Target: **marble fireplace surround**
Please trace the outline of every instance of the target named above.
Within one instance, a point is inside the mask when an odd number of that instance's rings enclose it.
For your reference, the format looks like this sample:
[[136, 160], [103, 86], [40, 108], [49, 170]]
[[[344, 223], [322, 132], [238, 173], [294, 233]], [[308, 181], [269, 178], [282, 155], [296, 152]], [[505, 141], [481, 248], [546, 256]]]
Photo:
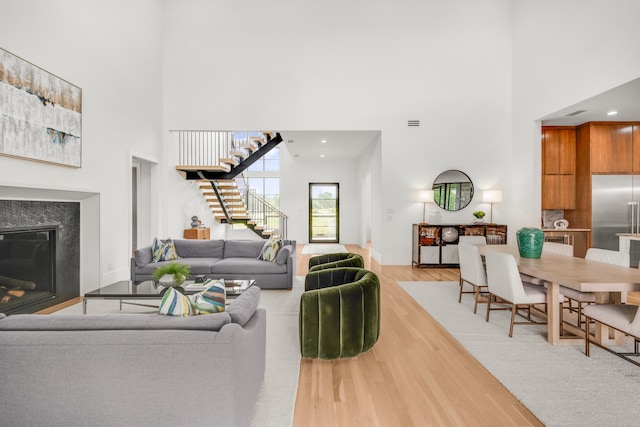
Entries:
[[[100, 222], [100, 197], [99, 193], [80, 191], [53, 189], [0, 186], [0, 228], [15, 227], [26, 227], [69, 222], [64, 218], [56, 219], [55, 215], [67, 212], [64, 204], [55, 204], [58, 208], [47, 211], [46, 205], [52, 202], [71, 202], [69, 212], [78, 212], [72, 207], [79, 203], [79, 218], [75, 218], [75, 226], [76, 230], [71, 232], [75, 248], [71, 248], [71, 255], [77, 259], [60, 269], [58, 280], [70, 281], [75, 296], [79, 296], [98, 287], [100, 282]], [[71, 297], [68, 293], [63, 297], [33, 308], [38, 310], [61, 302]], [[46, 212], [36, 212], [39, 208]], [[23, 207], [25, 212], [19, 212]]]

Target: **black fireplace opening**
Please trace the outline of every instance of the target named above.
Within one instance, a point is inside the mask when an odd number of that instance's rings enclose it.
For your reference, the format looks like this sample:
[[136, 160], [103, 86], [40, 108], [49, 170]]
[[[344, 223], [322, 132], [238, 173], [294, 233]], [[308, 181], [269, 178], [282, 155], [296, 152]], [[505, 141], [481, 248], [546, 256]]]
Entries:
[[56, 225], [40, 227], [0, 229], [0, 312], [7, 314], [29, 312], [31, 308], [37, 307], [51, 300], [56, 298], [56, 246], [59, 229]]

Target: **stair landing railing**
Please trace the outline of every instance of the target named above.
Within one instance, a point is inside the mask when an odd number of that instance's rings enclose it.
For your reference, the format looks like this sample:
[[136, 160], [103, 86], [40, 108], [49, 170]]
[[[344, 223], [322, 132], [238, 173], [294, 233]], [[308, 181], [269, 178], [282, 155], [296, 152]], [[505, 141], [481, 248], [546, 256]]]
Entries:
[[202, 131], [190, 130], [188, 131], [173, 131], [177, 134], [179, 149], [179, 158], [178, 162], [180, 165], [197, 166], [218, 166], [223, 163], [221, 159], [228, 158], [230, 153], [236, 146], [232, 132], [228, 131]]

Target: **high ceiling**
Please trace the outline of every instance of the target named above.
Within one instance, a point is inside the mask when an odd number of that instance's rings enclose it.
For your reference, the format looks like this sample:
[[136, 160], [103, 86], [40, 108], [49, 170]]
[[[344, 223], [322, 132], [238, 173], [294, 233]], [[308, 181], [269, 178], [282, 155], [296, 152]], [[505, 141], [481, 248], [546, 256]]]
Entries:
[[380, 131], [285, 131], [280, 131], [283, 140], [282, 144], [286, 145], [287, 150], [296, 158], [307, 160], [351, 160], [359, 157], [370, 150], [374, 149], [376, 143], [379, 139]]
[[[542, 124], [549, 126], [573, 126], [592, 121], [640, 121], [640, 78], [634, 80], [588, 99], [567, 107], [550, 115], [543, 117]], [[611, 111], [618, 111], [616, 115], [606, 115]], [[574, 115], [572, 114], [583, 110], [585, 111]]]
[[[543, 117], [542, 124], [548, 126], [573, 126], [592, 121], [640, 121], [640, 78], [639, 78]], [[283, 138], [283, 142], [293, 157], [306, 160], [352, 160], [373, 149], [380, 136], [380, 131], [365, 130], [361, 131], [289, 131], [285, 130], [280, 132]], [[617, 115], [606, 115], [611, 111], [617, 111]]]

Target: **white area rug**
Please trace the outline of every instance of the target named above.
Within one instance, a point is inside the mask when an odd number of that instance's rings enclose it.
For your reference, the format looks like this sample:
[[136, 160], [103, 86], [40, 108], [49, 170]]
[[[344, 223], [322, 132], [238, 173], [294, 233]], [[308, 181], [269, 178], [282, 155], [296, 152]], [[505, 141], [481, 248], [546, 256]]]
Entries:
[[[299, 347], [298, 328], [298, 317], [300, 296], [304, 289], [304, 276], [296, 276], [292, 290], [262, 290], [259, 307], [266, 309], [267, 314], [266, 365], [265, 375], [254, 411], [251, 427], [288, 427], [292, 425], [301, 359]], [[157, 313], [157, 308], [144, 307], [124, 304], [121, 312], [119, 308], [119, 302], [114, 300], [95, 300], [88, 301], [87, 314], [130, 313]], [[53, 314], [82, 314], [82, 304], [76, 304]], [[149, 300], [149, 304], [158, 304], [159, 300]]]
[[640, 368], [593, 345], [590, 359], [584, 355], [584, 345], [567, 344], [552, 346], [546, 341], [546, 326], [515, 325], [512, 339], [508, 337], [510, 311], [492, 311], [489, 323], [485, 322], [486, 304], [479, 305], [477, 315], [473, 315], [473, 298], [464, 294], [462, 303], [458, 304], [458, 282], [398, 282], [416, 301], [450, 333], [486, 368], [547, 426], [637, 426], [640, 422], [640, 406], [638, 402], [640, 394]]
[[326, 254], [333, 253], [348, 252], [345, 246], [341, 244], [332, 244], [326, 243], [328, 244], [305, 244], [302, 250], [301, 254]]

